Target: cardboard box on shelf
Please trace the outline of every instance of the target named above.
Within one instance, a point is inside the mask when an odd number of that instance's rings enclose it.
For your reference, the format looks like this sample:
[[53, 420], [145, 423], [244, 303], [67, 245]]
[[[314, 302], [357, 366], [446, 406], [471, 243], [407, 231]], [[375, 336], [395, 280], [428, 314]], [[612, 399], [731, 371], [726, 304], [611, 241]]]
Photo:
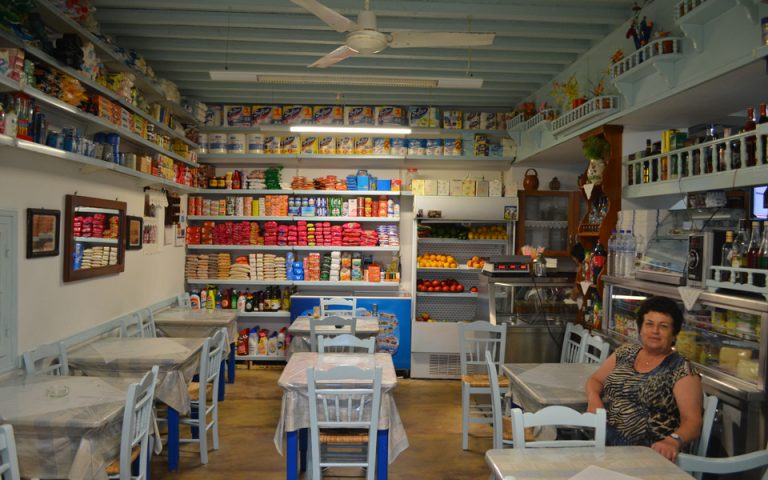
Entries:
[[489, 182], [483, 179], [484, 180], [477, 180], [476, 185], [476, 189], [475, 196], [480, 197], [489, 197]]
[[446, 196], [450, 195], [450, 182], [447, 180], [437, 180], [437, 195], [440, 196]]
[[450, 196], [463, 196], [463, 184], [462, 180], [458, 179], [460, 180], [450, 180]]
[[424, 194], [428, 196], [436, 196], [437, 194], [437, 180], [435, 179], [428, 179], [426, 180], [425, 181], [425, 190]]
[[488, 196], [493, 197], [502, 197], [502, 184], [501, 180], [496, 179], [489, 182]]
[[476, 180], [472, 179], [464, 179], [462, 182], [462, 191], [464, 196], [476, 196]]
[[412, 182], [412, 192], [414, 196], [424, 196], [425, 194], [425, 180], [423, 179], [413, 179]]

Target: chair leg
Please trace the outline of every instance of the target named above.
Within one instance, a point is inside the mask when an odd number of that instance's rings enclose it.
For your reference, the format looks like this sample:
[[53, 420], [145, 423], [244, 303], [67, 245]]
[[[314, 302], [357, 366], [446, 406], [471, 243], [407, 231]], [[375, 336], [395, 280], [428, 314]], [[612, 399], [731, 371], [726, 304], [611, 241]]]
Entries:
[[308, 465], [308, 446], [309, 428], [303, 428], [299, 430], [299, 471], [303, 472], [307, 471]]
[[167, 445], [168, 455], [168, 467], [169, 471], [175, 471], [178, 469], [179, 455], [179, 413], [173, 408], [169, 406], [167, 415], [168, 421], [168, 441]]
[[207, 418], [204, 409], [201, 408], [198, 414], [199, 441], [201, 464], [206, 465], [208, 462], [208, 444], [207, 440], [208, 436], [206, 428]]
[[463, 381], [462, 384], [462, 450], [468, 450], [469, 426], [469, 418], [470, 396], [469, 389]]
[[212, 446], [213, 450], [219, 450], [219, 440], [218, 417], [218, 408], [217, 404], [211, 412], [212, 418]]
[[228, 357], [228, 372], [227, 379], [228, 383], [232, 384], [235, 382], [236, 368], [236, 357], [235, 359], [236, 351], [236, 343], [230, 343], [230, 351]]

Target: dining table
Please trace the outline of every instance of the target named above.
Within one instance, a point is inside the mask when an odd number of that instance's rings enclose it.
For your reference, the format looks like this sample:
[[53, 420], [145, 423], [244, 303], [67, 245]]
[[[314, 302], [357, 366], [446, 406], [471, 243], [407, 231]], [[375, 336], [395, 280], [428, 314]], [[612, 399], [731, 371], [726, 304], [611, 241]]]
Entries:
[[579, 411], [585, 411], [587, 406], [587, 397], [585, 387], [587, 380], [597, 369], [600, 365], [596, 364], [576, 363], [508, 363], [501, 366], [501, 372], [509, 378], [513, 402], [522, 407], [524, 411], [534, 412], [550, 405], [560, 405], [569, 407]]
[[[307, 352], [311, 351], [311, 341], [310, 316], [299, 316], [289, 326], [288, 331], [293, 337], [288, 349], [289, 354], [297, 352]], [[379, 332], [379, 319], [375, 316], [367, 316], [363, 317], [355, 317], [355, 331], [354, 335], [359, 338], [364, 339], [377, 336]], [[327, 325], [318, 326], [317, 332], [321, 335], [324, 331], [337, 335], [340, 333], [352, 333], [347, 326], [340, 329]]]
[[286, 437], [286, 479], [296, 480], [298, 476], [298, 463], [299, 443], [301, 443], [301, 458], [302, 472], [305, 468], [306, 442], [307, 430], [310, 426], [308, 389], [306, 372], [309, 367], [320, 371], [340, 366], [352, 366], [360, 368], [382, 368], [382, 387], [377, 442], [376, 462], [377, 478], [383, 480], [387, 478], [388, 464], [410, 445], [393, 396], [393, 391], [397, 384], [397, 379], [391, 355], [387, 353], [379, 353], [371, 354], [298, 352], [292, 355], [278, 380], [278, 384], [283, 390], [281, 412], [274, 438], [274, 443], [279, 453], [283, 454], [283, 437]]
[[0, 383], [0, 424], [7, 423], [13, 425], [21, 475], [25, 478], [38, 478], [107, 479], [106, 466], [119, 456], [123, 415], [129, 384], [138, 382], [141, 378], [128, 376], [113, 377], [32, 375], [21, 374], [5, 378]]
[[155, 365], [159, 366], [158, 381], [155, 392], [155, 398], [168, 406], [168, 469], [174, 471], [178, 468], [179, 454], [179, 415], [187, 415], [190, 411], [191, 401], [187, 386], [198, 371], [200, 354], [205, 338], [177, 338], [157, 337], [153, 338], [135, 337], [106, 337], [85, 344], [68, 353], [69, 368], [75, 373], [81, 373], [88, 376], [115, 377], [143, 375]]
[[644, 446], [615, 446], [601, 448], [589, 447], [492, 449], [487, 451], [485, 455], [486, 462], [496, 480], [512, 478], [519, 480], [627, 480], [635, 479], [648, 480], [691, 480], [693, 477], [652, 449]]
[[[226, 379], [228, 384], [234, 383], [236, 370], [235, 363], [236, 344], [238, 337], [238, 328], [237, 324], [238, 310], [228, 309], [213, 310], [209, 309], [194, 309], [183, 307], [171, 307], [153, 313], [158, 336], [171, 337], [212, 337], [219, 328], [225, 328], [228, 336], [224, 354], [227, 359]], [[219, 400], [223, 400], [224, 392], [224, 382], [220, 382]]]

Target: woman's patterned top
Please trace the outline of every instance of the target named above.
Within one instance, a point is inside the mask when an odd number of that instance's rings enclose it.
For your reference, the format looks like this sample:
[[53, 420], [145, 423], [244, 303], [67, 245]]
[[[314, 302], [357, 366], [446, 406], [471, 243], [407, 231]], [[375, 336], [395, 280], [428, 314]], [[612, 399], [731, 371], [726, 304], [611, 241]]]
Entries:
[[603, 389], [602, 397], [607, 413], [607, 445], [642, 445], [649, 446], [671, 434], [680, 425], [680, 417], [673, 393], [674, 386], [678, 380], [695, 373], [689, 362], [676, 352], [671, 353], [654, 369], [646, 373], [641, 373], [636, 370], [634, 365], [638, 353], [642, 347], [637, 344], [624, 344], [616, 350], [616, 366], [606, 379]]

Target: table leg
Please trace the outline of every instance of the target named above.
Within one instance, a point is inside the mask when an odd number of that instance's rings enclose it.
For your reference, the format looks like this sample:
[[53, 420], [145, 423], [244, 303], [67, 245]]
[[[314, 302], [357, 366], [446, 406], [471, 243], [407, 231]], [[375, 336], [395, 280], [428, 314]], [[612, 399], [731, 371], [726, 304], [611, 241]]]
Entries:
[[218, 401], [224, 401], [225, 393], [225, 383], [224, 379], [225, 371], [225, 362], [223, 359], [220, 365], [218, 393]]
[[236, 362], [235, 358], [236, 352], [236, 344], [231, 342], [230, 347], [230, 351], [228, 357], [228, 366], [227, 383], [233, 384], [235, 382]]
[[168, 467], [169, 471], [177, 471], [178, 469], [180, 444], [179, 437], [179, 413], [172, 407], [168, 406], [167, 412], [168, 414], [168, 442], [167, 446], [168, 452]]
[[308, 433], [308, 428], [302, 428], [299, 432], [299, 450], [300, 454], [299, 458], [300, 464], [300, 471], [305, 473], [307, 466], [307, 455]]
[[386, 480], [388, 472], [388, 430], [378, 430], [377, 436], [376, 469], [376, 478], [379, 480]]
[[286, 480], [298, 480], [297, 463], [298, 440], [298, 431], [286, 431]]

